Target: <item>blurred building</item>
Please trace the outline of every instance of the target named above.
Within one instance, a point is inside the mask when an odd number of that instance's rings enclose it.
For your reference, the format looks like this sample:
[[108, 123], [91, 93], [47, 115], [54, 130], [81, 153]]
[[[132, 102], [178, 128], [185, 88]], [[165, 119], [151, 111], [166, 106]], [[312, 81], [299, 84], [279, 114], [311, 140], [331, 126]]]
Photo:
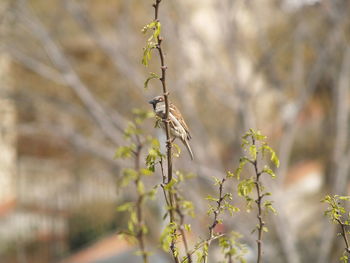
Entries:
[[25, 258], [26, 262], [53, 262], [66, 253], [68, 245], [69, 222], [72, 212], [82, 206], [97, 203], [115, 203], [116, 195], [113, 176], [102, 171], [104, 167], [99, 167], [98, 163], [89, 167], [89, 171], [82, 171], [86, 175], [82, 180], [75, 169], [74, 161], [69, 153], [70, 145], [61, 138], [43, 132], [38, 134], [23, 126], [21, 117], [17, 114], [18, 101], [15, 96], [14, 89], [22, 84], [12, 77], [16, 67], [6, 55], [0, 54], [0, 163], [0, 262], [21, 262], [21, 258]]

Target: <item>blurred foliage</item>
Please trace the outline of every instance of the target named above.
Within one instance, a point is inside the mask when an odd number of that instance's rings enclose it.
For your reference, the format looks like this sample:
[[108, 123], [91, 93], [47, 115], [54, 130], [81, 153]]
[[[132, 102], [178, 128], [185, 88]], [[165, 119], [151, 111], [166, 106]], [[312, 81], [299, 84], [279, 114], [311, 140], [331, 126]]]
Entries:
[[126, 219], [117, 214], [115, 210], [115, 204], [111, 203], [103, 203], [93, 203], [79, 208], [75, 210], [70, 216], [68, 223], [69, 231], [68, 244], [70, 251], [75, 251], [87, 246], [93, 242], [114, 231], [116, 231], [121, 223], [126, 220]]

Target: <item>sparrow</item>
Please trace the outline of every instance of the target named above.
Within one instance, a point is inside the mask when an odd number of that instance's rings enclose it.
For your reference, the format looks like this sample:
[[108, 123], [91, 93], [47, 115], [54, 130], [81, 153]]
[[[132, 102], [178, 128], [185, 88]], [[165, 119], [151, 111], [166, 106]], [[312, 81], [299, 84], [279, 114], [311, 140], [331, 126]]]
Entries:
[[[192, 160], [194, 159], [192, 150], [189, 144], [189, 141], [191, 138], [188, 127], [181, 113], [178, 109], [173, 103], [169, 102], [169, 117], [170, 121], [169, 124], [170, 128], [170, 132], [174, 139], [179, 138], [186, 147]], [[148, 103], [152, 104], [154, 112], [159, 118], [164, 119], [166, 114], [165, 101], [163, 96], [157, 96]], [[163, 129], [165, 129], [164, 121], [161, 121], [160, 124]]]

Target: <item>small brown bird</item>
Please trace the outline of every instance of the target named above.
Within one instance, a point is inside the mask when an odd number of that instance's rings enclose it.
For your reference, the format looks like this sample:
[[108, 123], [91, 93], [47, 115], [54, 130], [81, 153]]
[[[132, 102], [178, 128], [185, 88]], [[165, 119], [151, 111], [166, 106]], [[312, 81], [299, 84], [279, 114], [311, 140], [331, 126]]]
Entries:
[[[191, 138], [188, 127], [183, 118], [182, 115], [175, 105], [170, 102], [169, 105], [169, 109], [170, 129], [171, 135], [175, 137], [175, 138], [179, 138], [186, 147], [189, 153], [192, 160], [193, 160], [193, 153], [189, 144], [189, 141]], [[162, 119], [164, 119], [166, 114], [165, 102], [163, 96], [157, 96], [148, 102], [152, 104], [155, 114]], [[161, 128], [165, 129], [164, 122], [160, 122]]]

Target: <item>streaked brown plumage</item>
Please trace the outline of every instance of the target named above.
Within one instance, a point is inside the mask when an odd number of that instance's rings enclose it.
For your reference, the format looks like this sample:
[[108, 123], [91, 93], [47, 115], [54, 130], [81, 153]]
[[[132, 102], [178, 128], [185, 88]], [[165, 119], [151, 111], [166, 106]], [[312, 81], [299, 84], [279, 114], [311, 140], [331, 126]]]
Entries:
[[[178, 109], [174, 104], [170, 102], [169, 107], [169, 115], [170, 123], [169, 121], [170, 127], [171, 135], [175, 137], [180, 139], [186, 147], [190, 155], [193, 161], [193, 153], [191, 148], [189, 144], [189, 141], [191, 138], [188, 127], [181, 113]], [[157, 116], [164, 120], [166, 112], [164, 97], [162, 96], [157, 96], [148, 102], [153, 105], [153, 109]], [[161, 122], [161, 126], [165, 129], [165, 126], [163, 122]]]

